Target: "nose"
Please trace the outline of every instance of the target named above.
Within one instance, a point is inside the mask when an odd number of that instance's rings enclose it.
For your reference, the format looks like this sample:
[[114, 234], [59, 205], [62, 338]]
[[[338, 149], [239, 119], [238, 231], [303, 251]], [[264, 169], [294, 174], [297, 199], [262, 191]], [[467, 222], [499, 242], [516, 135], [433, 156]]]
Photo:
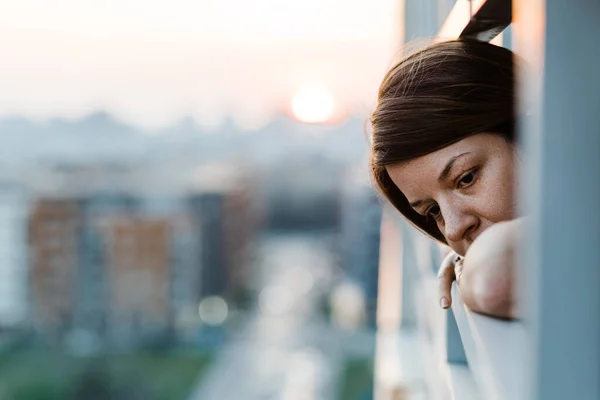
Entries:
[[456, 243], [466, 241], [468, 245], [474, 240], [474, 236], [480, 224], [479, 219], [476, 214], [467, 207], [459, 203], [455, 202], [451, 204], [449, 203], [440, 206], [444, 222], [444, 233], [447, 240]]

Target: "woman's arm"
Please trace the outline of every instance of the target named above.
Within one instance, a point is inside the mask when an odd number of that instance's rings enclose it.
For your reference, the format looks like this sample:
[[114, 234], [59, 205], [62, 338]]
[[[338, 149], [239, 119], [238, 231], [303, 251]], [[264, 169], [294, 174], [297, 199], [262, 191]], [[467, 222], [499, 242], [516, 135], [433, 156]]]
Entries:
[[514, 283], [517, 250], [523, 239], [523, 219], [494, 224], [478, 237], [469, 249], [462, 262], [458, 279], [460, 294], [465, 304], [472, 310], [476, 312], [496, 317], [510, 319], [517, 317], [517, 304], [514, 287]]
[[453, 280], [457, 280], [461, 296], [465, 304], [472, 310], [476, 312], [500, 318], [511, 319], [517, 317], [514, 281], [515, 258], [518, 246], [522, 243], [524, 226], [521, 219], [496, 224], [488, 229], [472, 244], [464, 258], [459, 260], [455, 253], [451, 253], [443, 262], [438, 275], [440, 292], [440, 303], [443, 308], [448, 308], [451, 303], [450, 291]]

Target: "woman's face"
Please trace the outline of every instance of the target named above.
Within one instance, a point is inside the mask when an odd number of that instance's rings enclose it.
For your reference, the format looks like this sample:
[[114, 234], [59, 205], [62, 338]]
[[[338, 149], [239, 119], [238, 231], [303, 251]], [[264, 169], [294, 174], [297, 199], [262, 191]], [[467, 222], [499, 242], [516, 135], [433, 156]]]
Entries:
[[517, 155], [514, 146], [498, 134], [482, 134], [471, 136], [440, 150], [415, 159], [391, 165], [386, 168], [392, 180], [404, 194], [411, 205], [418, 213], [434, 220], [452, 249], [460, 255], [464, 255], [474, 240], [486, 229], [495, 223], [516, 218], [515, 183]]

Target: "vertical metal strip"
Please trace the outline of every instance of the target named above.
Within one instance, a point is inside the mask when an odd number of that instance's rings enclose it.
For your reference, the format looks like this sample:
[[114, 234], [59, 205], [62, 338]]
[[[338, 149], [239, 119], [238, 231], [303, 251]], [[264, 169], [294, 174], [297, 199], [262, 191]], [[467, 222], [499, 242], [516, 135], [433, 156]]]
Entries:
[[525, 311], [531, 327], [530, 359], [532, 375], [526, 380], [531, 384], [524, 398], [546, 400], [573, 398], [582, 399], [600, 399], [600, 76], [597, 69], [600, 62], [597, 40], [600, 35], [600, 3], [596, 0], [583, 0], [575, 4], [558, 0], [515, 0], [515, 49], [527, 59], [521, 78], [522, 88], [520, 99], [521, 109], [526, 116], [522, 122], [522, 140], [526, 157], [525, 194], [526, 213], [531, 217], [528, 252], [523, 270], [521, 293], [526, 305]]

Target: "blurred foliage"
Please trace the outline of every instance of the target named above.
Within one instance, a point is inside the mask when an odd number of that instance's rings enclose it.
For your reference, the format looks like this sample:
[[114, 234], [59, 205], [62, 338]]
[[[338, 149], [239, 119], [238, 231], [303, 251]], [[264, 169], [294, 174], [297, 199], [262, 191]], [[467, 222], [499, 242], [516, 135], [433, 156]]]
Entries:
[[0, 360], [0, 400], [146, 400], [175, 400], [187, 398], [196, 383], [212, 359], [210, 354], [193, 350], [150, 351], [87, 357], [78, 357], [70, 356], [58, 351], [29, 348], [31, 349], [14, 350]]
[[374, 376], [374, 368], [372, 358], [350, 358], [345, 361], [340, 381], [339, 400], [373, 400]]

